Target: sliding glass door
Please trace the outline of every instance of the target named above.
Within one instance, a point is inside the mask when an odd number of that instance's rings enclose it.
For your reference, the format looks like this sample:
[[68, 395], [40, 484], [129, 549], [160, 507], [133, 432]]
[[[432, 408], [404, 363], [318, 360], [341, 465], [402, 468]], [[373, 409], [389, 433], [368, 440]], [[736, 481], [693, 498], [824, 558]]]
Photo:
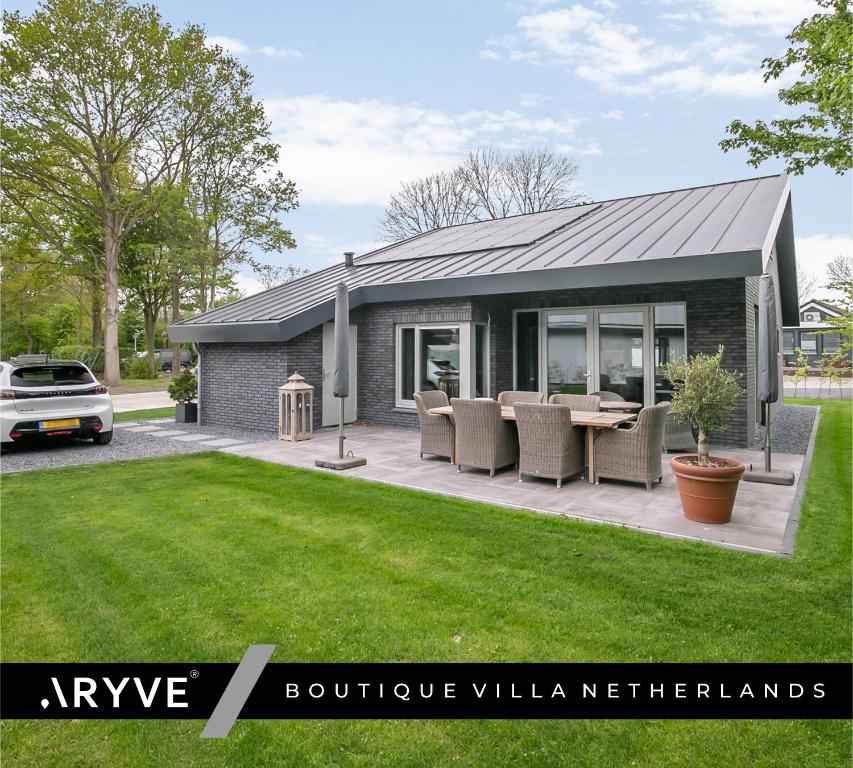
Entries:
[[545, 343], [547, 366], [547, 395], [560, 393], [575, 394], [587, 394], [591, 375], [590, 346], [588, 342], [590, 310], [574, 311], [546, 312]]
[[597, 376], [597, 390], [615, 393], [627, 401], [642, 403], [647, 402], [651, 371], [649, 350], [650, 344], [649, 314], [647, 306], [635, 308], [595, 309], [597, 343], [595, 372]]

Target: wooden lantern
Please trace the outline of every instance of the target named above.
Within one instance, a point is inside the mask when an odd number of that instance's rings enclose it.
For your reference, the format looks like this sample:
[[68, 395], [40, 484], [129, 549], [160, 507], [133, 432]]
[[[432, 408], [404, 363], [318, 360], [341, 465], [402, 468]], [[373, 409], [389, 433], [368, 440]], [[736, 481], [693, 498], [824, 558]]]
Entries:
[[302, 376], [295, 371], [288, 379], [288, 383], [278, 388], [279, 396], [279, 439], [283, 440], [296, 441], [310, 439], [313, 431], [313, 397], [314, 387], [307, 384]]

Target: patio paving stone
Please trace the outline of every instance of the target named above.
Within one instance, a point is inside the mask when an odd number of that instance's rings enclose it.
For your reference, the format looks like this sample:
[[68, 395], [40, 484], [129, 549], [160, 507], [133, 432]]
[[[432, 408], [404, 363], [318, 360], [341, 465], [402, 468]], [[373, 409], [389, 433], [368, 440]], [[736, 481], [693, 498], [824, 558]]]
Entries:
[[[663, 483], [655, 483], [650, 493], [643, 485], [604, 479], [594, 486], [583, 479], [566, 480], [559, 490], [553, 481], [529, 477], [519, 484], [515, 468], [500, 469], [492, 479], [486, 471], [465, 468], [461, 474], [445, 459], [434, 457], [419, 458], [419, 434], [413, 431], [350, 426], [345, 449], [368, 459], [367, 465], [336, 474], [392, 484], [496, 504], [634, 528], [641, 531], [673, 537], [691, 539], [763, 553], [783, 553], [785, 530], [799, 484], [803, 457], [798, 455], [774, 454], [774, 467], [794, 470], [797, 482], [793, 487], [741, 482], [731, 524], [719, 526], [703, 525], [683, 518], [677, 487], [667, 454], [662, 459]], [[223, 448], [226, 452], [319, 471], [314, 464], [316, 458], [337, 453], [337, 431], [316, 432], [311, 440], [296, 443], [274, 440]], [[763, 459], [759, 452], [714, 447], [719, 452], [746, 462], [762, 463]]]

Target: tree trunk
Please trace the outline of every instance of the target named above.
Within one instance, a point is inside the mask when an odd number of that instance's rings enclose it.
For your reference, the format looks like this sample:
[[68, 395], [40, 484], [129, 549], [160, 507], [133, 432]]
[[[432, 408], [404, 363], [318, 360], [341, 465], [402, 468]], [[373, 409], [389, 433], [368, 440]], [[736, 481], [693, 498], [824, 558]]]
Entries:
[[154, 379], [157, 375], [157, 362], [155, 356], [155, 340], [157, 313], [156, 309], [152, 307], [143, 307], [145, 342], [146, 346], [148, 370], [148, 377]]
[[106, 214], [104, 218], [104, 254], [105, 260], [104, 293], [105, 324], [104, 331], [105, 363], [104, 373], [107, 386], [116, 386], [120, 384], [120, 367], [118, 343], [118, 250], [119, 244], [115, 237], [112, 215]]
[[[176, 323], [180, 321], [181, 317], [180, 302], [180, 285], [178, 271], [174, 268], [171, 273], [171, 297], [172, 323]], [[181, 345], [177, 342], [172, 342], [172, 375], [175, 376], [179, 374], [181, 369]]]
[[698, 462], [699, 466], [709, 466], [709, 444], [707, 434], [704, 430], [700, 429], [697, 442], [698, 452]]
[[20, 313], [20, 322], [21, 328], [27, 340], [27, 347], [26, 354], [32, 354], [33, 352], [34, 340], [25, 317], [25, 313], [22, 307]]
[[101, 346], [103, 339], [102, 312], [101, 291], [101, 287], [98, 283], [97, 278], [92, 278], [90, 287], [91, 291], [91, 315], [92, 337], [92, 346], [95, 347]]

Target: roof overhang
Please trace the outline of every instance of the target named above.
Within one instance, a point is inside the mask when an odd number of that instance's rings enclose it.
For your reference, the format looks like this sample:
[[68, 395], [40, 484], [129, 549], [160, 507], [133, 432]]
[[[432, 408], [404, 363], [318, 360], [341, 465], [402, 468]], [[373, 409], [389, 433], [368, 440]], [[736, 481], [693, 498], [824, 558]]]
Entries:
[[[500, 294], [510, 294], [563, 289], [574, 289], [731, 278], [762, 274], [766, 260], [762, 250], [672, 257], [652, 260], [529, 271], [522, 271], [364, 285], [350, 290], [350, 308], [354, 309], [362, 304], [412, 300]], [[281, 320], [231, 322], [227, 323], [186, 323], [169, 326], [167, 330], [171, 341], [208, 343], [269, 342], [287, 341], [334, 317], [334, 300], [330, 298], [292, 317]], [[794, 313], [797, 318], [796, 271], [794, 266]], [[785, 302], [783, 297], [783, 318]]]

